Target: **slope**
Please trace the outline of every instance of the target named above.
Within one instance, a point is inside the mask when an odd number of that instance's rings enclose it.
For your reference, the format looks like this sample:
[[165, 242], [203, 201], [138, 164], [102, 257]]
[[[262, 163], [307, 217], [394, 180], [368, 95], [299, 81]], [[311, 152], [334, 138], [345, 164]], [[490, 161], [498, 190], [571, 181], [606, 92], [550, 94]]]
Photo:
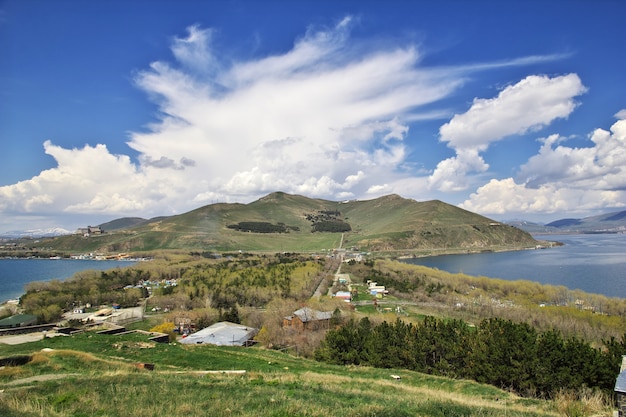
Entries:
[[[54, 415], [59, 417], [85, 415], [182, 416], [201, 415], [224, 416], [375, 416], [440, 416], [445, 415], [520, 416], [557, 415], [552, 402], [524, 399], [492, 387], [464, 380], [454, 380], [406, 371], [328, 365], [274, 351], [259, 349], [148, 343], [143, 336], [132, 335], [110, 336], [90, 332], [69, 337], [59, 337], [19, 346], [19, 355], [32, 355], [32, 361], [20, 367], [6, 367], [0, 370], [0, 380], [5, 388], [0, 395], [0, 414], [7, 417], [22, 416]], [[0, 356], [15, 354], [16, 347], [0, 345]], [[138, 370], [135, 363], [154, 363], [155, 371]], [[391, 378], [396, 373], [401, 379]]]
[[395, 195], [391, 195], [371, 200], [339, 202], [275, 192], [249, 204], [223, 203], [208, 205], [180, 215], [159, 218], [145, 223], [90, 238], [70, 236], [40, 242], [42, 246], [51, 247], [56, 250], [76, 251], [81, 250], [113, 252], [148, 251], [162, 249], [233, 251], [324, 251], [338, 248], [343, 237], [344, 247], [353, 247], [366, 251], [431, 251], [436, 250], [467, 251], [511, 249], [534, 246], [537, 242], [528, 234], [518, 229], [439, 201], [418, 202]]

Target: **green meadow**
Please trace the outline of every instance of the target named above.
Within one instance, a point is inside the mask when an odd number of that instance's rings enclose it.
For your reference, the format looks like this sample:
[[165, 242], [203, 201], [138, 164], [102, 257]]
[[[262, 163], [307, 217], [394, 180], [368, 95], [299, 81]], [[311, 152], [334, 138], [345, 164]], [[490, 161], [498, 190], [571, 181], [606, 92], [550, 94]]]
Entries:
[[[0, 357], [30, 354], [33, 360], [23, 366], [8, 366], [0, 369], [0, 415], [5, 417], [66, 416], [243, 416], [564, 416], [562, 402], [525, 399], [493, 387], [468, 381], [443, 378], [402, 370], [333, 366], [275, 351], [258, 348], [243, 348], [153, 343], [140, 333], [115, 336], [86, 332], [68, 337], [61, 336], [17, 346], [0, 345]], [[592, 406], [578, 401], [567, 406], [572, 410]], [[137, 363], [155, 364], [153, 371], [137, 368]]]

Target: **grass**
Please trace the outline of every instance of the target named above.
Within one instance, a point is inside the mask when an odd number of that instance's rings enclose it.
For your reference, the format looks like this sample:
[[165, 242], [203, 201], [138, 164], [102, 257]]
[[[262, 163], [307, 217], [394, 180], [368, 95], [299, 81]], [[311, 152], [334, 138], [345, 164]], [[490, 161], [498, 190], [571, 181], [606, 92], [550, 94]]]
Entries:
[[[338, 367], [263, 349], [149, 343], [143, 335], [110, 336], [87, 333], [68, 337], [58, 337], [18, 346], [0, 345], [0, 356], [4, 357], [18, 354], [33, 354], [33, 360], [26, 365], [0, 369], [0, 382], [5, 389], [0, 395], [0, 414], [4, 417], [23, 416], [101, 416], [132, 415], [137, 417], [206, 415], [219, 416], [442, 416], [531, 416], [560, 415], [553, 402], [523, 399], [492, 387], [468, 381], [447, 379], [401, 370], [389, 370], [364, 367]], [[209, 371], [246, 370], [245, 374], [212, 373], [204, 375], [195, 371]], [[155, 371], [139, 370], [134, 363], [155, 363]], [[401, 375], [401, 380], [391, 379], [391, 374]]]

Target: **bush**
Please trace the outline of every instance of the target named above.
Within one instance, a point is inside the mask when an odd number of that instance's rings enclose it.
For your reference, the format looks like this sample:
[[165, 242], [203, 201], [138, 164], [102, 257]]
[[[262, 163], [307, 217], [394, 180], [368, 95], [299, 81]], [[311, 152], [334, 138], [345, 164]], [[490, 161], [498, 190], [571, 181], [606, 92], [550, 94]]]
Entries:
[[173, 329], [177, 328], [173, 322], [164, 322], [150, 329], [151, 332], [155, 332], [164, 333], [168, 335], [169, 337], [169, 341], [172, 342], [176, 341], [177, 336]]

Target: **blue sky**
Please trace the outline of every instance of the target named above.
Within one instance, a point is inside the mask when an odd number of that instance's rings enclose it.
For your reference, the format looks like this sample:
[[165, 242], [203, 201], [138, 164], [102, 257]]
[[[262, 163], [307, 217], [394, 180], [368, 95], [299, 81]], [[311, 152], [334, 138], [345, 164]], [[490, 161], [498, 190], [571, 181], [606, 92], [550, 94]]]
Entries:
[[215, 202], [249, 202], [276, 190], [333, 200], [368, 199], [393, 193], [420, 201], [438, 199], [498, 220], [523, 219], [546, 222], [563, 217], [582, 217], [626, 208], [626, 33], [624, 1], [170, 1], [63, 1], [3, 0], [0, 9], [0, 232], [59, 227], [69, 230], [126, 216], [150, 217], [182, 213]]

